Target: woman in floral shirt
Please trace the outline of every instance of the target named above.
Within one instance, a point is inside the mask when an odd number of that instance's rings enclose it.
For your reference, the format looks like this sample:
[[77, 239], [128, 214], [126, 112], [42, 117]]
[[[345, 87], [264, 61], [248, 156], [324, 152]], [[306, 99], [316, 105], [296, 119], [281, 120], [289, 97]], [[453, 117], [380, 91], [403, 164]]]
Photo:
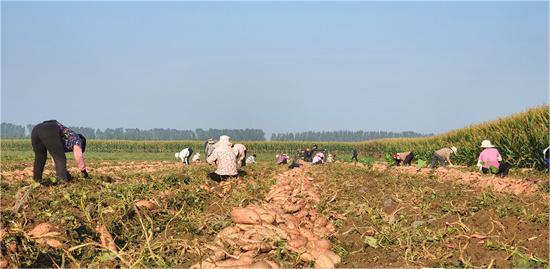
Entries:
[[230, 177], [238, 175], [237, 167], [237, 163], [236, 156], [232, 148], [232, 143], [229, 141], [231, 137], [223, 135], [218, 142], [214, 145], [214, 149], [211, 155], [206, 159], [209, 164], [217, 164], [217, 170], [209, 175], [211, 179], [218, 182]]
[[47, 158], [47, 152], [49, 152], [55, 162], [56, 174], [57, 178], [64, 182], [68, 180], [72, 179], [71, 175], [67, 172], [65, 152], [73, 152], [78, 166], [82, 174], [85, 178], [89, 177], [86, 168], [83, 154], [86, 146], [86, 140], [84, 136], [76, 133], [55, 120], [49, 120], [36, 125], [33, 129], [31, 135], [31, 139], [35, 157], [33, 171], [33, 178], [38, 181], [42, 179], [42, 175]]

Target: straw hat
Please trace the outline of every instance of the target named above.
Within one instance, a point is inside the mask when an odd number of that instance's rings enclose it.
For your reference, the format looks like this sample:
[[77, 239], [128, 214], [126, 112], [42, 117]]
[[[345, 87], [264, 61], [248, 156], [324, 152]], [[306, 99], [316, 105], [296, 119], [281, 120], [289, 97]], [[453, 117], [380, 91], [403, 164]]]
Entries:
[[452, 145], [451, 149], [456, 155], [457, 153], [457, 148], [453, 146]]
[[494, 144], [493, 146], [490, 140], [483, 140], [481, 144], [481, 148], [493, 148], [494, 146]]

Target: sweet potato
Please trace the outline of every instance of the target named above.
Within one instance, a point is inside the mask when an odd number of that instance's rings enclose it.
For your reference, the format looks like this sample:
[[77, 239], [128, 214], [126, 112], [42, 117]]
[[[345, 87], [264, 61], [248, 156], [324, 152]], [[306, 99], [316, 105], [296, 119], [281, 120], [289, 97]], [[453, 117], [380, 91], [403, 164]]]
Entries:
[[238, 227], [234, 226], [230, 226], [223, 229], [218, 233], [217, 237], [226, 237], [232, 234], [239, 233], [240, 231], [240, 229]]
[[55, 228], [53, 225], [52, 225], [48, 223], [40, 223], [28, 233], [28, 235], [34, 238], [39, 237], [56, 229]]
[[288, 203], [283, 206], [283, 209], [285, 213], [294, 213], [299, 211], [302, 207], [300, 204], [292, 204]]
[[287, 245], [292, 248], [297, 249], [298, 249], [305, 246], [308, 242], [308, 241], [305, 237], [301, 236], [296, 236], [291, 239], [287, 241]]
[[259, 224], [261, 223], [261, 219], [260, 217], [254, 210], [245, 208], [234, 208], [231, 213], [231, 217], [233, 221], [233, 222], [241, 224]]
[[139, 208], [145, 208], [149, 210], [152, 210], [154, 208], [154, 204], [149, 200], [140, 200], [135, 203], [135, 206]]
[[10, 241], [12, 242], [8, 243], [8, 247], [7, 247], [9, 252], [14, 253], [16, 253], [18, 249], [17, 242], [15, 241]]
[[269, 260], [265, 260], [265, 262], [269, 264], [271, 269], [280, 269], [280, 266], [275, 262]]
[[225, 267], [235, 267], [251, 265], [254, 262], [252, 257], [251, 257], [247, 255], [243, 255], [238, 259], [231, 259], [220, 261], [215, 263], [216, 266]]
[[315, 260], [314, 268], [317, 269], [330, 269], [334, 268], [334, 264], [330, 258], [323, 254], [320, 254]]
[[4, 228], [0, 228], [0, 241], [2, 240], [7, 233], [7, 230]]
[[100, 237], [100, 241], [102, 246], [112, 251], [117, 251], [117, 247], [111, 235], [105, 225], [100, 225], [96, 226], [96, 232], [98, 232]]
[[9, 261], [5, 258], [7, 257], [4, 257], [0, 258], [0, 268], [7, 268], [9, 265]]
[[300, 254], [300, 258], [303, 262], [307, 262], [314, 261], [315, 259], [315, 257], [311, 254], [307, 252]]

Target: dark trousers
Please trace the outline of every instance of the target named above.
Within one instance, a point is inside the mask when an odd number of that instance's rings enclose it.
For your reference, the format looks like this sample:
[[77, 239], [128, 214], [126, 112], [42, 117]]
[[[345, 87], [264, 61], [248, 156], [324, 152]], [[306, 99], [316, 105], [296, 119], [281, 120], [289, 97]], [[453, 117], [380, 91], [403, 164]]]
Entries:
[[241, 161], [241, 166], [246, 166], [246, 162], [247, 150], [245, 150], [244, 153], [244, 157]]
[[412, 151], [403, 161], [403, 165], [408, 165], [410, 166], [412, 162], [412, 161], [414, 158], [414, 154]]
[[233, 177], [229, 175], [220, 175], [214, 172], [210, 173], [208, 175], [213, 181], [220, 182], [226, 180], [228, 178]]
[[358, 161], [357, 155], [353, 155], [351, 161], [354, 161], [354, 159], [357, 163]]
[[42, 179], [42, 175], [47, 158], [47, 151], [53, 157], [55, 165], [57, 178], [64, 180], [68, 180], [70, 177], [67, 171], [66, 163], [67, 162], [58, 125], [54, 122], [49, 121], [38, 124], [34, 127], [31, 133], [31, 140], [33, 149], [35, 156], [33, 170], [33, 177], [36, 181]]
[[437, 154], [433, 154], [430, 167], [433, 168], [435, 167], [436, 162], [440, 162], [438, 163], [443, 167], [447, 166], [446, 165], [446, 159], [441, 156], [440, 156]]
[[[507, 176], [510, 168], [510, 165], [506, 163], [501, 163], [503, 164], [500, 164], [499, 168], [496, 174], [496, 175]], [[489, 172], [491, 171], [487, 168], [482, 168], [482, 172], [485, 174], [491, 173]]]

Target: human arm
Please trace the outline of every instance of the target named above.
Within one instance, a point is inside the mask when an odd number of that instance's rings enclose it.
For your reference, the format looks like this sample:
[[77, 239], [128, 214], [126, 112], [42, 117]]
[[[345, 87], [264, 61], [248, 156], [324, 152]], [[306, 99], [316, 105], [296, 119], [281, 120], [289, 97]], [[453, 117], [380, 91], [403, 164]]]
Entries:
[[79, 145], [75, 145], [73, 148], [73, 151], [74, 157], [79, 169], [85, 178], [88, 178], [89, 176], [87, 172], [84, 158], [83, 154], [82, 149]]
[[216, 162], [217, 158], [217, 153], [214, 152], [209, 155], [211, 156], [208, 156], [206, 160], [208, 164], [214, 164]]

